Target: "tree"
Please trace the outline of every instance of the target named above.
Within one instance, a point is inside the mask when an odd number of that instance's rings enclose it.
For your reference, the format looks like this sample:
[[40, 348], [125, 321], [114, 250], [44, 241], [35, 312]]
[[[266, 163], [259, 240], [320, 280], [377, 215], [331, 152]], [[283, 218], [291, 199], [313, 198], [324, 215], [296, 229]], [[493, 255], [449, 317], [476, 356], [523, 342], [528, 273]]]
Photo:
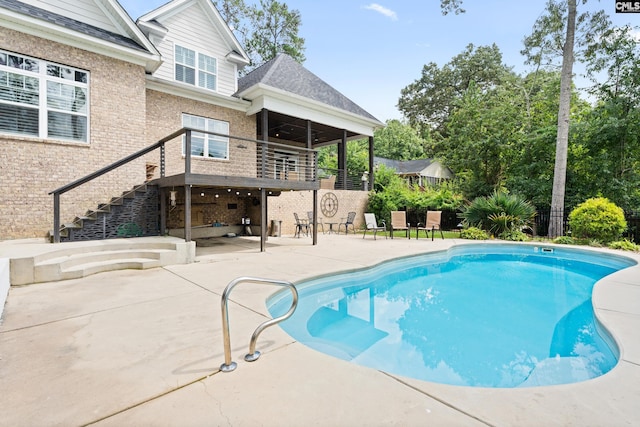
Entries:
[[256, 67], [272, 59], [279, 53], [286, 53], [298, 62], [303, 63], [305, 59], [304, 52], [304, 38], [299, 37], [298, 33], [302, 22], [300, 12], [296, 10], [290, 10], [286, 4], [273, 0], [260, 0], [260, 5], [254, 5], [249, 8], [248, 16], [252, 32], [246, 43], [245, 47], [252, 60], [252, 66]]
[[[577, 23], [585, 30], [578, 46], [594, 45], [603, 29], [610, 26], [605, 14], [601, 12], [592, 15], [584, 14], [577, 16], [577, 0], [549, 0], [547, 4], [546, 13], [539, 18], [534, 25], [533, 33], [525, 39], [525, 49], [521, 52], [528, 57], [528, 63], [534, 64], [538, 67], [545, 66], [543, 60], [553, 58], [560, 47], [562, 55], [561, 82], [557, 124], [556, 150], [551, 209], [557, 213], [550, 222], [548, 235], [553, 238], [563, 234], [563, 220], [570, 116], [575, 40]], [[444, 14], [451, 12], [460, 13], [465, 11], [461, 9], [462, 0], [441, 0], [441, 7]], [[580, 0], [583, 5], [588, 0]]]
[[242, 70], [243, 75], [274, 58], [279, 53], [286, 53], [300, 63], [304, 63], [304, 39], [298, 35], [302, 21], [300, 12], [296, 10], [290, 10], [286, 4], [273, 0], [260, 0], [260, 3], [247, 6], [244, 0], [222, 0], [213, 2], [223, 18], [231, 28], [250, 58], [251, 64]]
[[409, 121], [409, 124], [415, 127], [423, 133], [427, 131], [433, 131], [440, 134], [446, 134], [446, 124], [455, 107], [456, 101], [460, 99], [472, 83], [480, 91], [487, 90], [498, 85], [513, 72], [502, 63], [502, 54], [497, 45], [476, 47], [470, 43], [464, 51], [440, 68], [433, 62], [425, 65], [422, 70], [422, 74], [419, 79], [402, 89], [398, 104], [398, 108]]
[[411, 160], [425, 157], [425, 142], [418, 134], [414, 128], [397, 120], [389, 120], [384, 128], [376, 130], [374, 134], [374, 149], [377, 156], [390, 159], [399, 160]]
[[505, 84], [490, 90], [482, 91], [471, 85], [464, 96], [457, 104], [448, 124], [447, 131], [448, 137], [442, 141], [437, 152], [454, 172], [467, 198], [486, 195], [503, 187], [506, 179], [506, 173], [516, 159], [524, 140], [522, 99], [519, 88], [513, 84]]
[[223, 0], [221, 1], [214, 1], [213, 3], [220, 13], [222, 17], [227, 23], [232, 30], [238, 37], [241, 43], [244, 43], [247, 38], [248, 33], [248, 29], [246, 25], [246, 21], [248, 10], [244, 0]]

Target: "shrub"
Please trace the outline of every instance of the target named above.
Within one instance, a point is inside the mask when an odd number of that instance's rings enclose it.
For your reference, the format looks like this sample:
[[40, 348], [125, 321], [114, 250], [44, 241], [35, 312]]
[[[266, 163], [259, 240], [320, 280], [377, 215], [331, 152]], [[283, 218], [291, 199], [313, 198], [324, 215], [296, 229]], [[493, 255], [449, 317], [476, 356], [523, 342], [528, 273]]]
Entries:
[[612, 249], [616, 249], [628, 251], [633, 251], [637, 252], [640, 251], [640, 246], [626, 239], [622, 240], [616, 241], [610, 243], [608, 246]]
[[521, 231], [521, 227], [530, 226], [535, 216], [535, 207], [518, 195], [513, 195], [503, 191], [495, 191], [492, 195], [485, 197], [479, 197], [475, 199], [467, 206], [463, 210], [460, 216], [463, 220], [463, 223], [468, 226], [481, 228], [490, 232], [498, 236], [508, 231]]
[[529, 240], [529, 236], [523, 232], [518, 230], [509, 230], [511, 231], [506, 231], [499, 235], [499, 238], [503, 240], [514, 241], [527, 241]]
[[470, 227], [465, 229], [461, 230], [460, 237], [464, 239], [475, 240], [487, 240], [489, 237], [488, 233], [476, 227]]
[[605, 198], [600, 197], [589, 199], [576, 207], [569, 215], [569, 225], [573, 236], [580, 238], [584, 238], [601, 242], [608, 242], [613, 241], [620, 237], [627, 226], [623, 210]]
[[567, 236], [559, 236], [553, 240], [553, 243], [560, 244], [572, 244], [570, 245], [576, 244], [576, 242], [574, 238]]

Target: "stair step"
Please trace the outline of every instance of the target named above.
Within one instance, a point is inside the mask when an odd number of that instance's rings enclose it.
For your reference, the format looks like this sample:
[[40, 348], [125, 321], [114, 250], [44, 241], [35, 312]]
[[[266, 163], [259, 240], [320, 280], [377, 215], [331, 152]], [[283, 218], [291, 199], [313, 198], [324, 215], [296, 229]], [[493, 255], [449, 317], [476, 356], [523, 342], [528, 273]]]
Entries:
[[84, 277], [103, 272], [127, 269], [144, 269], [160, 267], [163, 266], [159, 259], [141, 258], [125, 258], [123, 259], [117, 259], [93, 262], [77, 265], [68, 269], [62, 270], [60, 275], [62, 280], [65, 280]]
[[[60, 226], [60, 236], [66, 238], [63, 240], [91, 240], [92, 238], [99, 239], [100, 233], [96, 229], [100, 225], [93, 222], [85, 223], [87, 221], [95, 221], [102, 219], [111, 224], [111, 214], [120, 212], [123, 206], [127, 200], [133, 200], [137, 198], [139, 193], [146, 193], [149, 189], [147, 184], [145, 183], [140, 185], [134, 186], [131, 189], [124, 192], [119, 196], [111, 198], [109, 202], [98, 204], [96, 210], [88, 210], [83, 216], [76, 216], [72, 222]], [[89, 227], [87, 233], [70, 233], [64, 230], [75, 229], [81, 229]], [[139, 237], [145, 233], [135, 233], [135, 236]], [[50, 233], [50, 238], [53, 239], [53, 233]]]
[[61, 229], [77, 229], [82, 228], [81, 225], [80, 225], [73, 223], [66, 223], [61, 226]]
[[174, 263], [175, 250], [167, 249], [146, 249], [90, 250], [54, 256], [36, 262], [34, 266], [34, 276], [36, 282], [68, 279], [82, 277], [100, 272], [124, 269], [145, 269]]
[[101, 272], [124, 269], [145, 269], [170, 265], [190, 263], [195, 259], [195, 243], [171, 237], [144, 237], [133, 239], [113, 239], [63, 243], [54, 245], [38, 254], [12, 259], [11, 284], [15, 286], [77, 278]]

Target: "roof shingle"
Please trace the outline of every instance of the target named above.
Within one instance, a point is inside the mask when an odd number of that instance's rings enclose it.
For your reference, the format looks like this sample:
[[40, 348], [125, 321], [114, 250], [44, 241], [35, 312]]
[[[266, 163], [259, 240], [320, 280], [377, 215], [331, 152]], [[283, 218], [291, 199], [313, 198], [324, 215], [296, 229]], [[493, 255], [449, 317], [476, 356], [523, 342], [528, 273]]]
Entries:
[[376, 118], [314, 74], [309, 71], [287, 54], [281, 53], [274, 58], [249, 73], [238, 81], [238, 94], [258, 84], [262, 84], [297, 95], [370, 119], [378, 121]]
[[147, 52], [145, 48], [131, 38], [102, 29], [55, 13], [15, 0], [0, 0], [0, 7], [11, 11], [36, 18], [65, 28], [121, 46]]

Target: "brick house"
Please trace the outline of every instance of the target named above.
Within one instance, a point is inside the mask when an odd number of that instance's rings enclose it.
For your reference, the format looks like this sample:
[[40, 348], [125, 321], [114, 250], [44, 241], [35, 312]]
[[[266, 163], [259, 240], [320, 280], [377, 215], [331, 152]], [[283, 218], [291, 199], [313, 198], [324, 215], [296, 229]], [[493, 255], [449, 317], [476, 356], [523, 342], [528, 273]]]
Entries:
[[[234, 225], [251, 216], [265, 241], [268, 201], [285, 191], [312, 191], [314, 203], [307, 208], [317, 214], [319, 183], [316, 148], [337, 143], [339, 156], [337, 189], [347, 189], [346, 144], [352, 139], [369, 138], [371, 171], [373, 167], [373, 131], [384, 124], [283, 53], [240, 79], [237, 73], [250, 62], [248, 57], [210, 0], [173, 0], [133, 21], [116, 0], [0, 0], [0, 180], [4, 188], [0, 195], [0, 240], [52, 235], [54, 239], [116, 237], [135, 229], [134, 235], [164, 234], [166, 230], [181, 229], [188, 241], [194, 228], [222, 224]], [[125, 203], [119, 214], [103, 215], [106, 210]]]

